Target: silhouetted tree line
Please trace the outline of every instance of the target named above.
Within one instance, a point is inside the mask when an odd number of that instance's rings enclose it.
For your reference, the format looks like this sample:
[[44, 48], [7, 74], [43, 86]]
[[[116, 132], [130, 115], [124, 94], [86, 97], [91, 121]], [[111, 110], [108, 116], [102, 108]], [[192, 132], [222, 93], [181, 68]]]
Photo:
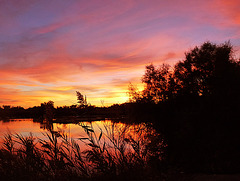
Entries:
[[32, 118], [36, 121], [40, 121], [40, 122], [44, 120], [50, 121], [54, 121], [54, 119], [56, 119], [62, 122], [73, 122], [79, 118], [89, 118], [93, 118], [97, 116], [102, 119], [109, 118], [121, 118], [125, 117], [128, 113], [126, 104], [127, 105], [129, 103], [121, 104], [115, 104], [111, 106], [107, 107], [99, 107], [88, 105], [81, 106], [77, 105], [65, 106], [60, 106], [54, 107], [54, 103], [53, 101], [49, 101], [47, 102], [41, 103], [41, 105], [28, 108], [24, 108], [20, 106], [15, 107], [13, 106], [8, 105], [0, 106], [0, 119], [7, 121], [7, 120], [11, 119], [28, 118]]
[[145, 84], [145, 88], [142, 92], [138, 92], [134, 86], [130, 85], [129, 88], [129, 94], [132, 102], [150, 102], [157, 103], [172, 100], [181, 97], [212, 97], [229, 100], [229, 96], [237, 95], [239, 88], [240, 65], [239, 61], [235, 60], [234, 58], [232, 45], [228, 42], [224, 44], [218, 45], [208, 42], [207, 42], [199, 47], [196, 47], [185, 54], [185, 59], [176, 63], [177, 64], [173, 67], [167, 64], [163, 64], [158, 68], [151, 64], [146, 67], [146, 71], [141, 81]]
[[240, 103], [240, 61], [235, 58], [233, 48], [229, 42], [219, 45], [208, 42], [204, 42], [201, 46], [197, 46], [186, 53], [184, 59], [176, 63], [174, 67], [164, 64], [157, 68], [157, 67], [151, 64], [146, 67], [146, 71], [141, 80], [145, 85], [144, 91], [139, 91], [132, 85], [129, 86], [129, 94], [135, 119], [153, 120], [154, 124], [163, 134], [168, 143], [168, 161], [173, 165], [177, 166], [185, 171], [199, 172], [226, 173], [239, 172], [240, 168], [240, 135], [239, 126], [240, 121], [239, 117]]

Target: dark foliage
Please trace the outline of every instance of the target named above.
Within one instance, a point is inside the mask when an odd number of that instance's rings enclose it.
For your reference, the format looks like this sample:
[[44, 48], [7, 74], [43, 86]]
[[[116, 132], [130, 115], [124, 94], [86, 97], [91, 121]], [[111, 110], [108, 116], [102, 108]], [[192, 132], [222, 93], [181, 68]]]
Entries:
[[239, 103], [240, 99], [240, 65], [239, 61], [234, 59], [233, 49], [230, 43], [218, 45], [207, 42], [198, 47], [196, 47], [185, 54], [185, 59], [177, 63], [171, 71], [169, 66], [162, 65], [159, 69], [152, 65], [146, 66], [146, 72], [142, 79], [146, 86], [142, 93], [138, 92], [140, 99], [135, 99], [135, 108], [138, 113], [137, 117], [144, 117], [145, 114], [149, 115], [157, 128], [165, 135], [168, 142], [168, 159], [170, 164], [177, 166], [184, 171], [193, 172], [224, 173], [235, 173], [240, 171], [240, 145], [239, 118], [238, 114], [240, 107]]

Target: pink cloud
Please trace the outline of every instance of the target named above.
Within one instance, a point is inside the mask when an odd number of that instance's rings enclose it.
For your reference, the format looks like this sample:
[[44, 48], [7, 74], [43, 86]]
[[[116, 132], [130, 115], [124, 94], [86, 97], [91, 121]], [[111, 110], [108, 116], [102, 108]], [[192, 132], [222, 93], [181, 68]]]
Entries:
[[79, 73], [81, 70], [81, 65], [76, 64], [72, 64], [71, 61], [63, 59], [64, 60], [58, 59], [55, 57], [57, 59], [48, 59], [42, 62], [37, 64], [30, 67], [23, 67], [25, 66], [20, 67], [16, 67], [14, 64], [15, 62], [10, 63], [2, 67], [0, 71], [5, 77], [16, 77], [20, 76], [21, 77], [25, 77], [36, 81], [43, 82], [53, 82], [60, 81], [69, 80], [68, 78], [70, 75]]
[[173, 64], [184, 57], [184, 52], [206, 40], [219, 41], [225, 41], [230, 38], [237, 42], [239, 38], [239, 1], [235, 0], [195, 1], [162, 1], [154, 0], [150, 1], [140, 0], [112, 1], [105, 0], [103, 1], [87, 1], [83, 3], [79, 1], [73, 3], [66, 1], [45, 1], [30, 3], [26, 1], [13, 1], [5, 3], [0, 2], [0, 32], [4, 34], [0, 38], [0, 71], [1, 77], [0, 86], [4, 88], [2, 93], [7, 96], [3, 100], [10, 103], [11, 99], [16, 104], [27, 101], [27, 105], [54, 98], [58, 104], [69, 104], [68, 100], [75, 99], [75, 90], [79, 89], [85, 91], [92, 101], [97, 103], [101, 97], [111, 102], [119, 100], [124, 101], [129, 81], [139, 83], [146, 64], [151, 63], [158, 65], [162, 63], [168, 63]]
[[219, 2], [220, 10], [223, 13], [228, 16], [229, 16], [229, 20], [233, 22], [234, 24], [239, 25], [240, 25], [240, 16], [239, 12], [240, 8], [239, 9], [240, 5], [240, 2], [237, 0], [223, 0]]

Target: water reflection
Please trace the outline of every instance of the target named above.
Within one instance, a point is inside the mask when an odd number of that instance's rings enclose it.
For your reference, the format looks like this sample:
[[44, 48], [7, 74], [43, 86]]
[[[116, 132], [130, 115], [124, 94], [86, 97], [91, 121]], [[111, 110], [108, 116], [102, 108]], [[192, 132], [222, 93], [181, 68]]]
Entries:
[[[110, 175], [127, 175], [132, 174], [132, 170], [136, 171], [137, 175], [144, 170], [147, 171], [158, 166], [163, 156], [165, 145], [160, 134], [155, 131], [150, 125], [144, 123], [140, 124], [133, 124], [115, 123], [110, 120], [91, 122], [83, 122], [76, 124], [66, 124], [43, 122], [33, 122], [33, 120], [15, 120], [7, 122], [0, 121], [0, 125], [1, 133], [10, 132], [14, 134], [9, 134], [3, 139], [4, 143], [0, 147], [0, 151], [2, 155], [2, 159], [4, 163], [23, 164], [18, 168], [24, 168], [28, 169], [30, 164], [34, 174], [39, 173], [39, 175], [51, 175], [68, 170], [70, 174], [74, 173], [80, 177], [88, 177], [94, 175], [102, 175], [103, 177]], [[12, 154], [14, 159], [9, 161], [7, 155]], [[12, 168], [11, 164], [6, 168]], [[24, 169], [23, 173], [27, 172]], [[148, 174], [151, 175], [150, 171]]]
[[48, 121], [42, 121], [44, 122], [40, 122], [40, 129], [47, 130], [48, 131], [52, 131], [53, 129], [53, 123]]
[[33, 121], [33, 119], [17, 119], [13, 120], [6, 121], [0, 121], [0, 138], [3, 138], [6, 133], [19, 134], [24, 136], [28, 136], [31, 132], [33, 136], [38, 138], [42, 140], [48, 140], [47, 136], [42, 133], [46, 133], [50, 134], [55, 132], [59, 132], [64, 135], [69, 139], [74, 139], [82, 148], [86, 149], [86, 146], [95, 146], [101, 148], [108, 146], [110, 148], [129, 149], [129, 148], [134, 149], [140, 154], [146, 154], [146, 146], [148, 151], [148, 154], [152, 153], [160, 155], [163, 153], [164, 143], [162, 138], [160, 134], [154, 129], [150, 126], [144, 123], [140, 124], [135, 124], [115, 123], [110, 120], [99, 121], [91, 122], [84, 122], [72, 124], [68, 124], [54, 123], [46, 121], [38, 122]]

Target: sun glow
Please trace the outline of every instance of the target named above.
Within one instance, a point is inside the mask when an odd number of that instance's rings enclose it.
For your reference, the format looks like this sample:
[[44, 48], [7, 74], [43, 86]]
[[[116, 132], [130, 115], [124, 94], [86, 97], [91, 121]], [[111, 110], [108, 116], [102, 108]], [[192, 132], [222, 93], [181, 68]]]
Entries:
[[34, 106], [51, 99], [58, 106], [71, 105], [76, 103], [75, 91], [79, 91], [88, 97], [89, 102], [94, 105], [100, 105], [103, 99], [106, 106], [117, 103], [122, 103], [128, 100], [127, 92], [129, 83], [137, 84], [139, 89], [143, 89], [140, 83], [146, 65], [150, 63], [157, 65], [164, 63], [173, 64], [184, 57], [184, 52], [188, 49], [207, 40], [218, 43], [230, 40], [235, 47], [240, 47], [239, 31], [240, 27], [239, 19], [239, 1], [235, 0], [227, 1], [208, 0], [194, 1], [150, 1], [113, 1], [103, 0], [107, 5], [94, 0], [90, 2], [72, 1], [54, 1], [50, 4], [46, 1], [36, 2], [24, 2], [13, 3], [5, 0], [0, 7], [0, 76], [0, 105], [8, 105], [28, 107]]

